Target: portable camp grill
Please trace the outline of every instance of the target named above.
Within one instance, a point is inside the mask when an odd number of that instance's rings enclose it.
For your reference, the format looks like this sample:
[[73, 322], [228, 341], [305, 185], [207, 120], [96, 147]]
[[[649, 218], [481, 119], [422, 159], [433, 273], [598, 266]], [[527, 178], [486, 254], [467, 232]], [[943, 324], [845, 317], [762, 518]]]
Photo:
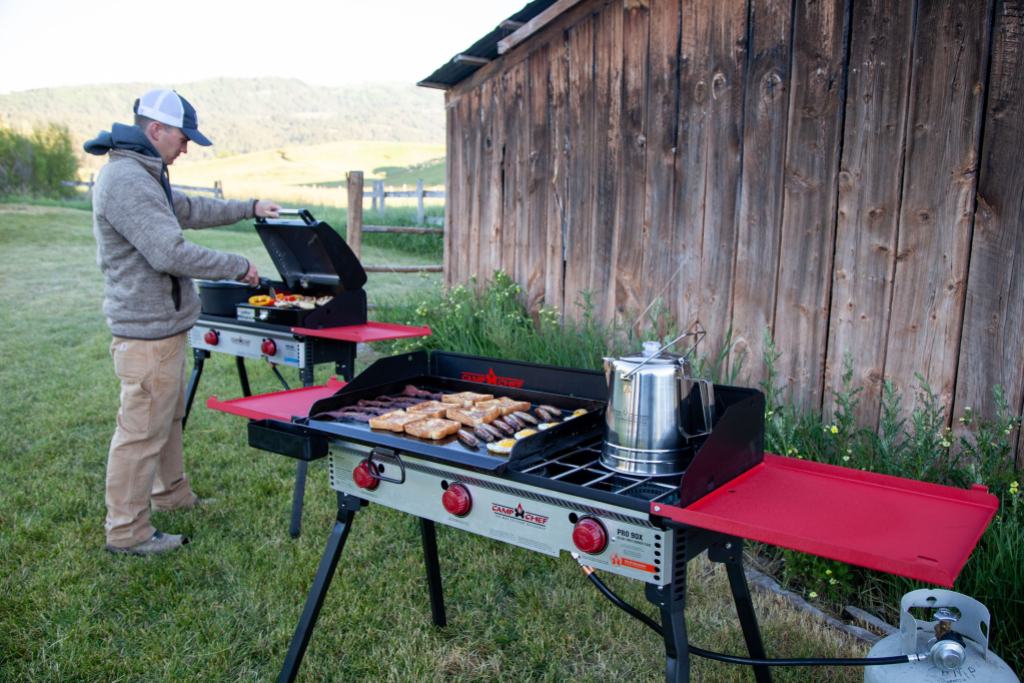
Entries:
[[[308, 210], [281, 210], [281, 215], [290, 218], [272, 219], [257, 218], [255, 227], [280, 275], [281, 281], [263, 279], [259, 288], [248, 288], [238, 282], [199, 282], [203, 312], [187, 336], [193, 349], [194, 365], [186, 390], [185, 425], [207, 359], [215, 352], [234, 356], [243, 396], [252, 396], [245, 364], [245, 359], [266, 360], [286, 390], [291, 389], [277, 366], [296, 367], [306, 396], [318, 396], [313, 386], [315, 365], [334, 362], [336, 373], [346, 380], [353, 378], [357, 344], [431, 334], [429, 328], [367, 321], [365, 283], [368, 278], [358, 258], [330, 225], [314, 218]], [[325, 303], [310, 309], [250, 305], [249, 295], [284, 292], [328, 299]], [[293, 538], [300, 534], [307, 461], [297, 463], [290, 528]], [[337, 386], [329, 385], [328, 393]]]
[[[599, 460], [604, 433], [602, 414], [607, 388], [602, 374], [440, 352], [418, 353], [382, 359], [333, 394], [313, 402], [308, 395], [287, 391], [259, 397], [207, 402], [210, 407], [250, 418], [248, 437], [251, 446], [305, 460], [328, 456], [330, 485], [337, 493], [337, 516], [278, 680], [294, 681], [356, 513], [372, 502], [417, 516], [420, 522], [433, 624], [444, 627], [446, 617], [434, 524], [439, 523], [553, 556], [573, 552], [582, 565], [645, 582], [647, 599], [659, 610], [666, 657], [666, 682], [689, 681], [689, 647], [685, 619], [687, 562], [706, 550], [712, 561], [724, 563], [748, 650], [754, 659], [764, 659], [765, 653], [742, 564], [743, 539], [763, 542], [950, 587], [995, 512], [997, 500], [981, 486], [963, 490], [762, 453], [764, 396], [753, 389], [715, 386], [717, 422], [680, 477], [632, 477], [603, 468]], [[432, 392], [478, 391], [586, 413], [517, 442], [506, 458], [464, 446], [454, 436], [434, 442], [370, 429], [367, 424], [331, 417], [362, 399], [399, 396], [409, 386]], [[758, 682], [771, 680], [767, 665], [753, 667]], [[308, 407], [307, 417], [293, 417], [298, 406]]]

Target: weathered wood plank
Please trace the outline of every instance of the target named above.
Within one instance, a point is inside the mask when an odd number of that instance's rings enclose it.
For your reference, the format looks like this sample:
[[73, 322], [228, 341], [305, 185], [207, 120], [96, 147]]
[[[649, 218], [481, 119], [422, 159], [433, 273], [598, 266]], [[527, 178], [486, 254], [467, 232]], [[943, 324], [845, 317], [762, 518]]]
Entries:
[[716, 2], [710, 4], [710, 35], [706, 38], [709, 50], [706, 75], [708, 91], [707, 108], [707, 145], [701, 266], [700, 285], [700, 317], [707, 331], [703, 353], [714, 354], [725, 344], [731, 317], [734, 260], [737, 231], [737, 212], [741, 158], [745, 68], [747, 56], [747, 8], [745, 2]]
[[482, 242], [485, 249], [487, 237], [483, 235], [481, 215], [485, 185], [481, 171], [484, 159], [483, 141], [484, 135], [482, 128], [485, 109], [481, 91], [486, 86], [482, 85], [471, 90], [467, 95], [470, 118], [470, 131], [467, 154], [467, 162], [471, 172], [467, 174], [467, 191], [470, 195], [468, 224], [472, 226], [462, 244], [465, 254], [465, 272], [469, 278], [482, 271], [481, 256]]
[[992, 386], [1003, 385], [1009, 406], [1019, 414], [1024, 410], [1024, 246], [1024, 146], [1024, 68], [1024, 0], [1004, 0], [997, 5], [993, 34], [993, 43], [976, 208], [953, 415], [958, 418], [968, 406], [980, 415], [991, 417], [995, 414]]
[[774, 328], [774, 314], [781, 230], [784, 166], [790, 87], [790, 37], [792, 25], [790, 0], [752, 0], [750, 16], [751, 45], [749, 49], [744, 110], [742, 168], [736, 248], [736, 267], [733, 292], [733, 336], [732, 363], [742, 360], [743, 366], [739, 376], [745, 384], [756, 386], [764, 377], [764, 333]]
[[498, 42], [498, 54], [502, 55], [528, 39], [551, 23], [570, 8], [577, 4], [581, 0], [557, 0], [554, 4], [538, 14], [520, 27], [513, 33]]
[[568, 58], [567, 44], [564, 40], [552, 43], [550, 59], [549, 117], [551, 132], [550, 146], [551, 162], [551, 176], [548, 186], [549, 198], [545, 220], [547, 231], [545, 257], [546, 265], [543, 289], [544, 305], [564, 311], [563, 284], [565, 273], [564, 248], [565, 243], [567, 188], [568, 110], [567, 106]]
[[910, 91], [910, 115], [893, 296], [892, 320], [887, 341], [885, 374], [909, 399], [903, 403], [908, 411], [914, 407], [913, 390], [918, 372], [927, 380], [945, 407], [951, 405], [958, 355], [975, 198], [980, 131], [984, 105], [984, 81], [988, 50], [991, 1], [955, 3], [922, 2], [918, 13]]
[[793, 88], [788, 125], [780, 267], [774, 331], [776, 346], [783, 354], [778, 363], [780, 379], [786, 384], [791, 402], [801, 409], [819, 410], [821, 405], [836, 211], [836, 187], [842, 126], [842, 99], [846, 51], [844, 43], [847, 3], [843, 0], [825, 0], [819, 3], [795, 3], [792, 80], [800, 86]]
[[853, 4], [850, 53], [843, 150], [840, 173], [832, 302], [825, 383], [824, 412], [831, 413], [834, 393], [841, 391], [845, 354], [851, 354], [854, 387], [862, 389], [856, 415], [860, 423], [874, 425], [878, 419], [883, 386], [883, 372], [895, 259], [906, 120], [913, 14], [911, 4], [869, 0]]
[[480, 196], [478, 229], [480, 233], [478, 248], [478, 258], [476, 268], [471, 274], [481, 278], [487, 278], [497, 268], [500, 261], [501, 217], [501, 202], [502, 192], [500, 163], [496, 149], [496, 124], [501, 118], [496, 82], [492, 80], [481, 84], [480, 138], [481, 152], [480, 163], [477, 169]]
[[550, 111], [551, 94], [550, 90], [551, 52], [550, 45], [543, 45], [532, 53], [527, 61], [526, 75], [528, 79], [527, 104], [527, 128], [529, 132], [529, 153], [527, 162], [525, 243], [521, 248], [526, 258], [523, 271], [526, 278], [521, 281], [528, 310], [533, 311], [538, 307], [543, 299], [547, 272], [548, 230], [548, 205], [551, 201], [551, 175], [553, 150]]
[[[649, 233], [644, 246], [642, 271], [645, 282], [642, 298], [644, 309], [665, 310], [668, 304], [667, 297], [671, 283], [681, 276], [681, 271], [670, 248], [675, 230], [675, 190], [674, 169], [677, 150], [678, 111], [679, 47], [681, 28], [681, 13], [680, 0], [664, 0], [651, 4], [650, 31], [648, 61], [648, 99], [646, 127], [646, 176], [643, 222]], [[668, 329], [657, 329], [659, 335], [668, 334]]]
[[646, 100], [647, 58], [650, 24], [650, 13], [646, 2], [626, 2], [622, 12], [622, 86], [620, 126], [617, 136], [621, 146], [619, 158], [613, 253], [613, 303], [615, 316], [628, 321], [634, 319], [644, 306], [641, 299], [646, 281], [642, 260], [649, 226], [644, 221], [646, 166]]
[[707, 105], [709, 86], [707, 75], [709, 56], [707, 41], [710, 31], [710, 12], [707, 4], [684, 0], [681, 6], [681, 22], [678, 139], [674, 170], [675, 188], [675, 229], [670, 247], [679, 275], [673, 279], [668, 291], [671, 312], [683, 328], [700, 318], [700, 289], [706, 167], [708, 151], [706, 141], [708, 133]]
[[524, 226], [524, 206], [527, 156], [529, 152], [526, 123], [526, 105], [524, 101], [524, 63], [520, 62], [502, 74], [503, 125], [502, 154], [503, 183], [502, 216], [501, 269], [520, 282], [520, 268], [526, 254], [520, 254], [518, 249], [526, 244], [522, 233]]
[[573, 319], [583, 313], [578, 307], [590, 285], [589, 279], [591, 256], [590, 245], [595, 228], [592, 211], [594, 203], [595, 175], [594, 158], [596, 154], [594, 109], [595, 95], [593, 34], [595, 21], [591, 15], [566, 31], [566, 47], [568, 55], [567, 134], [568, 146], [566, 163], [567, 181], [565, 248], [566, 253], [564, 303], [566, 314]]
[[621, 4], [613, 3], [603, 8], [596, 18], [594, 47], [595, 107], [587, 114], [596, 119], [594, 142], [596, 146], [592, 171], [597, 177], [593, 207], [593, 230], [589, 247], [589, 279], [588, 286], [596, 312], [606, 321], [614, 318], [614, 306], [615, 240], [619, 175], [619, 161], [622, 146], [621, 131], [621, 108], [623, 37], [623, 12]]

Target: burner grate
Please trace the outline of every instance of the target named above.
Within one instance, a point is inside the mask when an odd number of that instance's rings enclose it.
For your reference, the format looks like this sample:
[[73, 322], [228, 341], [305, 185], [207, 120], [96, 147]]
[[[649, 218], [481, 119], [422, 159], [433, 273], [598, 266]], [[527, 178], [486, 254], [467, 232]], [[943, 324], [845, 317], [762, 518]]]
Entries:
[[678, 501], [679, 477], [636, 477], [612, 471], [600, 463], [602, 437], [596, 437], [575, 448], [561, 452], [519, 470], [521, 474], [529, 475], [583, 489], [589, 492], [595, 491], [649, 503], [657, 501], [669, 504]]

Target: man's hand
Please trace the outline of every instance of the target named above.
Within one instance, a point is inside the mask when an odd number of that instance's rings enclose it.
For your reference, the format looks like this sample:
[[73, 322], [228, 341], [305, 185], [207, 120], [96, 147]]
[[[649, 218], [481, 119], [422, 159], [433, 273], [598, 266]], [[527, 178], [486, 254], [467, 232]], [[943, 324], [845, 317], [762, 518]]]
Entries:
[[254, 211], [256, 217], [267, 218], [277, 218], [282, 207], [278, 204], [269, 200], [257, 200]]
[[241, 281], [251, 286], [258, 286], [260, 283], [258, 271], [253, 263], [249, 262], [247, 271], [241, 279]]

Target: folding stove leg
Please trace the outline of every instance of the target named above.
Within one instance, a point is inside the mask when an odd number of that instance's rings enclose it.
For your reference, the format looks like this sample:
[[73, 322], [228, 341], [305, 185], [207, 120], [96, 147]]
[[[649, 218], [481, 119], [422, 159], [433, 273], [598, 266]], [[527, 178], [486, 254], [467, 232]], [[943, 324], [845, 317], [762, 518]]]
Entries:
[[442, 627], [446, 626], [446, 616], [439, 563], [438, 559], [435, 526], [432, 520], [420, 518], [421, 531], [433, 623], [435, 626]]
[[186, 388], [186, 400], [183, 419], [182, 417], [182, 429], [184, 429], [197, 389], [198, 385], [203, 369], [205, 361], [210, 356], [210, 352], [206, 350], [193, 348], [194, 365]]
[[339, 494], [339, 507], [336, 521], [333, 527], [318, 569], [277, 681], [281, 683], [292, 683], [296, 677], [315, 625], [327, 591], [331, 582], [359, 504], [358, 500]]
[[666, 656], [666, 666], [665, 679], [666, 683], [685, 683], [690, 680], [689, 653], [687, 632], [685, 619], [686, 583], [686, 561], [675, 561], [672, 583], [663, 587], [652, 584], [646, 584], [646, 598], [660, 609]]
[[296, 475], [293, 493], [293, 500], [289, 532], [292, 538], [297, 538], [301, 533], [302, 514], [304, 501], [304, 492], [307, 474], [308, 462], [304, 460], [298, 460], [296, 468]]
[[[296, 476], [293, 493], [293, 501], [289, 531], [291, 538], [297, 538], [301, 533], [302, 514], [304, 501], [304, 495], [308, 466], [308, 461], [298, 460], [296, 467]], [[300, 369], [300, 377], [304, 387], [312, 386], [314, 380], [314, 365], [310, 364]]]
[[244, 360], [244, 357], [240, 356], [236, 356], [235, 359], [240, 382], [243, 394], [243, 396], [247, 397], [251, 396], [251, 391], [248, 379], [247, 371]]
[[[727, 538], [709, 547], [708, 553], [711, 560], [715, 562], [721, 562], [725, 565], [739, 620], [750, 657], [757, 659], [765, 659], [766, 655], [750, 593], [743, 568], [743, 540], [738, 538]], [[771, 683], [770, 667], [762, 665], [753, 667], [756, 683]]]

